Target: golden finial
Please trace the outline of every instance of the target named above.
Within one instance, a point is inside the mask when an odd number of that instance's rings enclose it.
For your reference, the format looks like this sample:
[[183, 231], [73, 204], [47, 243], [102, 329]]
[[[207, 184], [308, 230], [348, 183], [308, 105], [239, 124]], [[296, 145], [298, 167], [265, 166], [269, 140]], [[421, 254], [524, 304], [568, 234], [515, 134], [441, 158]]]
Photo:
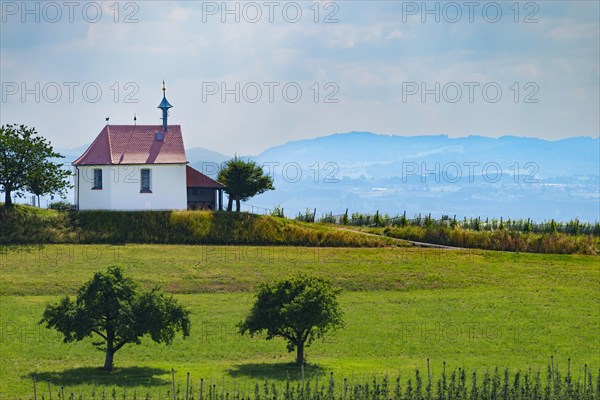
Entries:
[[165, 81], [163, 79], [163, 87], [162, 88], [164, 94], [166, 91]]

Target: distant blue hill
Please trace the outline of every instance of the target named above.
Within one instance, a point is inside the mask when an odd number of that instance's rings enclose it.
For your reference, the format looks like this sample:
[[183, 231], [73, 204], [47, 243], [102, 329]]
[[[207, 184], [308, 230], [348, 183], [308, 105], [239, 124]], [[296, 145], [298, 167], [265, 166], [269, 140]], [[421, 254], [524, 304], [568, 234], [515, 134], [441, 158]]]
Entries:
[[[360, 132], [349, 132], [290, 142], [267, 149], [252, 158], [273, 172], [276, 190], [250, 199], [250, 204], [268, 208], [281, 204], [288, 216], [316, 208], [318, 213], [350, 211], [397, 214], [406, 210], [409, 215], [431, 212], [436, 215], [479, 216], [567, 220], [575, 217], [590, 221], [600, 220], [600, 138], [576, 137], [553, 141], [535, 138], [508, 136], [493, 138], [474, 136], [451, 138], [445, 135], [419, 136], [397, 136]], [[214, 177], [218, 165], [231, 157], [203, 148], [189, 148], [187, 154], [190, 165]], [[88, 147], [84, 146], [76, 149], [57, 150], [67, 156], [62, 162], [71, 162]]]
[[[409, 215], [432, 212], [436, 215], [479, 216], [567, 220], [575, 217], [590, 221], [600, 220], [600, 138], [576, 137], [554, 141], [532, 138], [509, 136], [494, 138], [475, 136], [452, 138], [445, 135], [407, 137], [375, 134], [367, 132], [350, 132], [291, 142], [265, 150], [254, 159], [275, 169], [275, 190], [251, 200], [253, 204], [265, 206], [281, 204], [289, 215], [317, 207], [317, 213], [353, 211], [397, 214], [406, 210]], [[296, 180], [296, 168], [302, 167], [302, 179]], [[336, 181], [326, 180], [335, 172]]]
[[588, 137], [576, 137], [554, 141], [532, 138], [505, 136], [498, 138], [491, 138], [476, 136], [453, 138], [443, 135], [431, 136], [402, 136], [380, 135], [367, 132], [350, 132], [291, 142], [265, 150], [256, 159], [264, 161], [294, 161], [302, 164], [327, 161], [356, 165], [362, 162], [365, 175], [372, 177], [396, 177], [402, 162], [451, 163], [478, 162], [482, 165], [495, 162], [508, 168], [516, 163], [522, 165], [529, 162], [537, 163], [540, 177], [570, 176], [580, 174], [599, 174], [600, 139]]

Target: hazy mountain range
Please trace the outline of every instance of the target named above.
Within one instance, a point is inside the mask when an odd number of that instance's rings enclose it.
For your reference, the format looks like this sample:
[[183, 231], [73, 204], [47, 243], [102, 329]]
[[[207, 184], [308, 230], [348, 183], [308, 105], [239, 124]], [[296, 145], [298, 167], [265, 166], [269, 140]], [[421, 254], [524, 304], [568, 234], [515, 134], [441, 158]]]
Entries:
[[[350, 132], [291, 142], [270, 148], [255, 156], [250, 156], [274, 176], [276, 190], [251, 199], [248, 204], [269, 208], [280, 204], [288, 216], [316, 208], [318, 215], [326, 212], [341, 213], [346, 210], [363, 212], [402, 213], [405, 209], [408, 215], [430, 212], [434, 215], [478, 216], [567, 220], [575, 217], [590, 221], [600, 220], [600, 138], [577, 137], [554, 141], [508, 136], [493, 138], [474, 136], [451, 138], [444, 135], [407, 137], [375, 134], [366, 132]], [[214, 177], [220, 163], [231, 157], [203, 148], [189, 148], [186, 156], [194, 168]], [[74, 149], [57, 149], [70, 162], [82, 153], [87, 146]]]

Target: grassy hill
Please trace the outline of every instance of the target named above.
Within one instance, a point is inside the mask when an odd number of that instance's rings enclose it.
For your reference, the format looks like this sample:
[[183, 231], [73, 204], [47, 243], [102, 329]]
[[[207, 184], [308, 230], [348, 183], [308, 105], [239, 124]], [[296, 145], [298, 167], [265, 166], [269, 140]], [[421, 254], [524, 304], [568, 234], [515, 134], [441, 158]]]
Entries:
[[111, 243], [206, 244], [226, 244], [313, 246], [358, 247], [380, 247], [399, 244], [391, 239], [364, 236], [358, 233], [340, 231], [332, 227], [267, 216], [262, 216], [244, 213], [186, 211], [85, 211], [71, 212], [41, 209], [28, 206], [18, 205], [9, 210], [0, 206], [0, 243], [9, 244], [84, 243]]
[[[200, 377], [208, 388], [217, 385], [242, 395], [254, 393], [255, 384], [265, 379], [283, 386], [286, 379], [296, 380], [300, 374], [282, 340], [240, 337], [235, 327], [252, 305], [254, 290], [259, 283], [300, 272], [322, 275], [344, 290], [340, 300], [348, 327], [308, 347], [306, 375], [310, 377], [332, 373], [339, 379], [347, 378], [349, 385], [370, 382], [375, 377], [403, 375], [403, 385], [416, 368], [426, 372], [426, 360], [430, 358], [433, 377], [438, 380], [445, 361], [449, 371], [461, 368], [481, 374], [506, 367], [511, 371], [544, 371], [552, 354], [563, 372], [569, 358], [574, 379], [580, 379], [585, 369], [597, 374], [600, 363], [600, 300], [598, 293], [600, 270], [599, 256], [513, 253], [468, 249], [432, 249], [402, 246], [392, 239], [339, 230], [332, 226], [241, 213], [175, 212], [62, 212], [18, 206], [9, 212], [0, 211], [0, 244], [0, 263], [0, 398], [32, 398], [32, 377], [50, 382], [56, 399], [61, 385], [85, 398], [124, 398], [124, 392], [164, 397], [169, 387], [171, 368], [175, 368], [179, 385], [185, 385], [185, 372], [190, 372], [197, 392]], [[122, 265], [128, 274], [148, 288], [159, 285], [192, 311], [192, 331], [189, 339], [177, 338], [171, 346], [158, 345], [144, 337], [141, 344], [126, 346], [115, 355], [116, 372], [108, 374], [98, 370], [104, 356], [90, 345], [94, 338], [66, 345], [58, 334], [38, 324], [45, 305], [77, 290], [94, 272], [112, 265]], [[211, 394], [210, 400], [227, 400], [226, 395]]]
[[186, 211], [60, 211], [18, 205], [9, 211], [0, 206], [0, 244], [58, 244], [62, 243], [113, 244], [135, 243], [160, 244], [275, 245], [329, 247], [368, 247], [409, 246], [411, 241], [458, 247], [505, 251], [566, 254], [600, 254], [600, 236], [596, 235], [553, 233], [514, 232], [503, 229], [492, 231], [478, 231], [464, 228], [404, 226], [372, 227], [342, 226], [325, 223], [307, 223], [289, 219], [243, 213]]
[[[150, 245], [141, 244], [113, 245], [66, 244], [4, 248], [0, 256], [0, 308], [2, 312], [0, 351], [0, 398], [31, 398], [31, 376], [50, 380], [56, 394], [61, 385], [88, 398], [96, 385], [110, 391], [117, 386], [119, 399], [124, 390], [165, 395], [170, 383], [170, 370], [174, 367], [180, 384], [185, 385], [185, 372], [190, 372], [197, 390], [200, 377], [206, 382], [252, 394], [256, 381], [265, 378], [277, 382], [300, 376], [282, 340], [240, 337], [235, 327], [252, 304], [255, 285], [290, 273], [305, 272], [328, 277], [344, 290], [341, 301], [348, 327], [307, 348], [307, 375], [314, 376], [318, 368], [324, 378], [332, 371], [338, 379], [347, 378], [350, 383], [369, 382], [374, 375], [407, 376], [417, 367], [426, 371], [426, 358], [432, 359], [432, 373], [437, 380], [445, 360], [450, 371], [459, 367], [484, 373], [497, 367], [544, 372], [551, 354], [564, 372], [569, 357], [575, 380], [583, 374], [584, 363], [595, 374], [600, 366], [598, 347], [600, 312], [597, 283], [600, 272], [597, 256], [522, 254], [469, 250], [448, 250], [413, 248], [338, 248], [259, 246]], [[126, 346], [115, 355], [116, 372], [107, 375], [98, 370], [104, 356], [91, 346], [92, 338], [76, 343], [64, 344], [58, 334], [37, 324], [45, 305], [65, 294], [71, 294], [94, 273], [116, 263], [147, 288], [158, 284], [192, 310], [192, 336], [185, 340], [178, 337], [170, 348], [144, 338], [141, 345]]]

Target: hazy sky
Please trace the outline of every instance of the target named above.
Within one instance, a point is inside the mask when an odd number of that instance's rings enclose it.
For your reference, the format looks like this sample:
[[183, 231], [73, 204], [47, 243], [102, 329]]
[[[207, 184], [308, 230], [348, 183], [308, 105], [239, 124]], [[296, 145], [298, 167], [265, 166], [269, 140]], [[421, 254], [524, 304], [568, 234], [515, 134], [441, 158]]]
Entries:
[[182, 125], [186, 147], [203, 147], [229, 154], [255, 154], [275, 144], [339, 132], [360, 131], [402, 135], [438, 134], [499, 136], [503, 135], [534, 136], [548, 139], [599, 135], [599, 1], [478, 2], [422, 2], [378, 1], [294, 2], [262, 1], [254, 2], [146, 1], [124, 2], [41, 2], [1, 1], [1, 123], [22, 123], [34, 127], [58, 147], [75, 147], [91, 142], [102, 128], [108, 115], [112, 124], [131, 124], [135, 113], [138, 124], [160, 124], [161, 82], [166, 79], [168, 100], [174, 105], [168, 121]]

